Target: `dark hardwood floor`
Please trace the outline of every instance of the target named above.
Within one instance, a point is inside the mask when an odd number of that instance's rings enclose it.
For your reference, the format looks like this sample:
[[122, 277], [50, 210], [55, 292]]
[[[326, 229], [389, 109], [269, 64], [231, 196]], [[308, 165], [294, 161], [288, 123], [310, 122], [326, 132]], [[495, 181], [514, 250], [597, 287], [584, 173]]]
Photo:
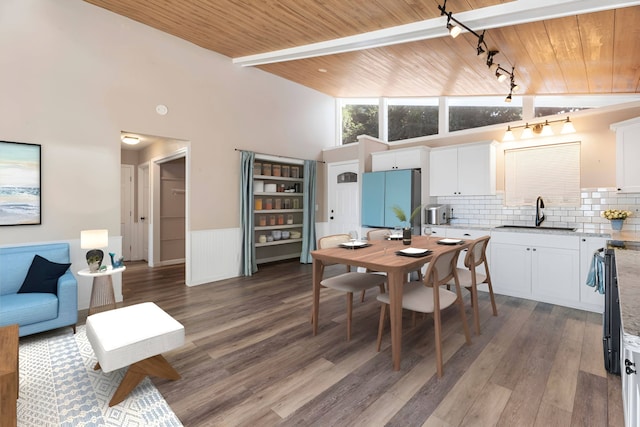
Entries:
[[[123, 277], [124, 306], [152, 300], [186, 326], [186, 344], [165, 356], [182, 375], [180, 381], [152, 380], [185, 426], [224, 426], [243, 425], [266, 426], [385, 426], [623, 426], [620, 377], [608, 375], [602, 366], [601, 315], [526, 300], [496, 295], [499, 316], [493, 318], [486, 293], [480, 293], [482, 335], [472, 335], [472, 346], [466, 346], [455, 308], [443, 314], [444, 377], [437, 379], [431, 318], [419, 319], [414, 328], [408, 315], [403, 323], [402, 370], [392, 371], [388, 326], [380, 354], [375, 349], [379, 310], [375, 290], [368, 291], [364, 302], [354, 302], [353, 340], [346, 342], [345, 295], [324, 288], [321, 295], [319, 334], [312, 337], [310, 319], [311, 289], [311, 267], [294, 261], [261, 266], [258, 274], [192, 287], [184, 286], [184, 265], [149, 269], [143, 264], [130, 263]], [[342, 267], [328, 267], [327, 274], [343, 272]], [[469, 321], [472, 312], [465, 297]]]

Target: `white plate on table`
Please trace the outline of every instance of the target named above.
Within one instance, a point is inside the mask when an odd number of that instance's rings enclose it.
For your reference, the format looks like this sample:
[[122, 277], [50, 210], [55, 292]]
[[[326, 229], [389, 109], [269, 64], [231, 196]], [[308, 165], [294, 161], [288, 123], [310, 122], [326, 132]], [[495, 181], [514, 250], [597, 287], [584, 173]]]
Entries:
[[459, 244], [463, 242], [464, 241], [460, 239], [456, 239], [446, 238], [438, 241], [439, 244], [450, 245], [455, 245]]
[[401, 234], [390, 234], [388, 237], [389, 240], [401, 240], [403, 239], [403, 235]]
[[428, 254], [431, 252], [429, 249], [425, 249], [409, 247], [405, 249], [397, 251], [398, 254], [408, 256], [423, 256]]
[[351, 242], [344, 242], [340, 244], [341, 247], [350, 248], [361, 248], [366, 247], [371, 245], [367, 242], [359, 241], [355, 241]]

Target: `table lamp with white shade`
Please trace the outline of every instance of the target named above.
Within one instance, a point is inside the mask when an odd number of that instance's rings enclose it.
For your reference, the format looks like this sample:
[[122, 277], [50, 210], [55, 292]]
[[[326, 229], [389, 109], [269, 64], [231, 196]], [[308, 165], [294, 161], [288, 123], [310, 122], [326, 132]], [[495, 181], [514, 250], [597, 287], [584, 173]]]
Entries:
[[108, 247], [108, 230], [85, 230], [81, 231], [81, 249], [89, 249], [86, 255], [88, 265], [91, 272], [97, 272], [100, 268], [105, 253], [100, 248], [104, 248]]

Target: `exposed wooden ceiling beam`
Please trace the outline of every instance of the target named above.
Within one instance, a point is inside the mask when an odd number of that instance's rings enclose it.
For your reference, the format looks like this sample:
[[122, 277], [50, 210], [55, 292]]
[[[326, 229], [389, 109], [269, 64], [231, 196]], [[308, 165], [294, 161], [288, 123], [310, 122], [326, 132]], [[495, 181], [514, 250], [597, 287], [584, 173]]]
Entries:
[[[356, 51], [447, 36], [444, 17], [435, 18], [346, 37], [248, 56], [233, 58], [233, 63], [243, 66], [256, 66]], [[452, 10], [458, 20], [475, 31], [577, 15], [640, 5], [640, 0], [520, 0], [459, 13]]]

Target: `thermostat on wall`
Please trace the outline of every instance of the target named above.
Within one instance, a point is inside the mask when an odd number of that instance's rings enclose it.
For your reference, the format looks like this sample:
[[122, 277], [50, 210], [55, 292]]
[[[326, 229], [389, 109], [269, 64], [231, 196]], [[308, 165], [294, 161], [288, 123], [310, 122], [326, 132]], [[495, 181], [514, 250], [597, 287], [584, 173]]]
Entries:
[[160, 115], [165, 115], [168, 113], [168, 109], [166, 105], [160, 104], [156, 106], [156, 112]]

